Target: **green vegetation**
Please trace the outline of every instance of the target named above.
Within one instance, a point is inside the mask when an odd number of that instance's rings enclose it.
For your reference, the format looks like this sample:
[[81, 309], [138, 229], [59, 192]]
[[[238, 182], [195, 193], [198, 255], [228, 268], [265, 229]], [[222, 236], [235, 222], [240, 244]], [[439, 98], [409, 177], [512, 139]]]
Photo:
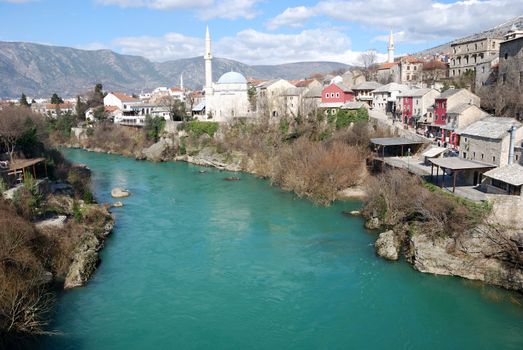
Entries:
[[145, 121], [144, 132], [145, 130], [146, 135], [149, 140], [153, 140], [154, 142], [158, 142], [160, 136], [165, 126], [166, 122], [164, 118], [160, 117], [152, 117], [149, 115], [147, 115]]
[[205, 134], [209, 135], [207, 136], [213, 137], [217, 130], [218, 130], [219, 124], [215, 122], [193, 121], [189, 121], [191, 122], [186, 123], [185, 128], [186, 131], [197, 137], [199, 137]]
[[50, 104], [60, 104], [64, 103], [64, 100], [55, 93], [54, 93], [51, 98], [50, 102], [52, 103]]
[[369, 119], [368, 112], [366, 108], [361, 108], [356, 111], [341, 110], [335, 115], [336, 123], [336, 129], [340, 129], [347, 128], [350, 124], [355, 123], [361, 121], [365, 121]]
[[30, 105], [27, 100], [27, 97], [23, 92], [19, 101], [20, 105], [21, 106], [26, 107], [30, 107]]

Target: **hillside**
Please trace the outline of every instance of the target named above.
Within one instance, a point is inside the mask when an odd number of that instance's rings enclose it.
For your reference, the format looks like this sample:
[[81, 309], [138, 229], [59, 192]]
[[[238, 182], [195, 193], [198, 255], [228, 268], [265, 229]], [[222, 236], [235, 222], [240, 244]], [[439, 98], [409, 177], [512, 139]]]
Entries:
[[[122, 55], [109, 50], [83, 50], [71, 48], [19, 42], [0, 42], [0, 98], [8, 98], [19, 97], [22, 92], [31, 97], [47, 97], [56, 92], [65, 97], [83, 93], [91, 89], [97, 83], [102, 83], [107, 91], [123, 90], [129, 92], [138, 92], [160, 86], [172, 86], [179, 85], [180, 76], [183, 72], [185, 86], [192, 89], [201, 88], [204, 81], [204, 65], [202, 57], [197, 57], [159, 63], [152, 62], [145, 58], [137, 56]], [[340, 69], [349, 69], [348, 65], [332, 62], [307, 62], [268, 66], [250, 66], [230, 59], [216, 58], [213, 61], [213, 76], [216, 81], [223, 73], [233, 70], [240, 72], [246, 76], [261, 79], [283, 78], [288, 79], [300, 79], [317, 72], [326, 73]]]

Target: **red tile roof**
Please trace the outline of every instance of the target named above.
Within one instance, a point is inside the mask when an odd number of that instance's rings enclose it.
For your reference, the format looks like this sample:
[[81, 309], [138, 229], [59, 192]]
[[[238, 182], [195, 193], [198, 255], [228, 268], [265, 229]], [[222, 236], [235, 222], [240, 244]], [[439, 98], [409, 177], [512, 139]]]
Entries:
[[140, 100], [133, 97], [129, 96], [124, 93], [118, 92], [113, 92], [112, 94], [117, 97], [117, 98], [123, 102], [136, 102]]
[[379, 66], [378, 70], [390, 69], [392, 67], [399, 64], [399, 62], [394, 62], [390, 63], [384, 63]]

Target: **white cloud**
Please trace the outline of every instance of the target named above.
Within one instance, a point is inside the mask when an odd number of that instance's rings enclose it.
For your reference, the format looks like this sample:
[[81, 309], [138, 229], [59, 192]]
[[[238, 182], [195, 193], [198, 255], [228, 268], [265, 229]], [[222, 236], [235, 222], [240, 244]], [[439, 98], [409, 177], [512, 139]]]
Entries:
[[426, 42], [437, 39], [445, 39], [467, 35], [492, 27], [510, 19], [519, 14], [523, 13], [523, 0], [474, 0], [458, 1], [451, 3], [443, 3], [433, 0], [397, 0], [393, 1], [373, 0], [354, 0], [350, 1], [332, 0], [324, 0], [311, 7], [299, 7], [289, 8], [268, 22], [268, 27], [274, 29], [283, 26], [291, 26], [301, 25], [307, 20], [315, 16], [326, 16], [336, 20], [359, 23], [365, 26], [386, 30], [393, 29], [403, 34], [401, 40], [411, 43], [417, 43]]
[[242, 18], [250, 19], [256, 16], [257, 12], [255, 6], [262, 0], [97, 0], [98, 3], [104, 5], [114, 5], [122, 7], [145, 7], [160, 10], [184, 9], [195, 10], [198, 15], [204, 19], [219, 18], [233, 19]]
[[[342, 32], [335, 29], [318, 29], [304, 30], [296, 34], [276, 34], [260, 32], [252, 29], [244, 30], [233, 36], [225, 37], [213, 43], [213, 52], [215, 56], [237, 60], [249, 64], [276, 64], [289, 62], [310, 61], [335, 61], [350, 64], [358, 64], [361, 52], [352, 51], [350, 38]], [[154, 61], [163, 61], [188, 57], [201, 56], [204, 50], [203, 38], [190, 37], [177, 33], [169, 33], [160, 37], [130, 37], [117, 39], [112, 43], [111, 47], [120, 53], [144, 56]], [[377, 55], [382, 60], [386, 59], [384, 55]]]
[[310, 8], [303, 6], [288, 8], [281, 14], [272, 19], [268, 22], [267, 27], [271, 30], [273, 30], [283, 26], [296, 27], [302, 27], [304, 24], [304, 22], [314, 15], [314, 11]]

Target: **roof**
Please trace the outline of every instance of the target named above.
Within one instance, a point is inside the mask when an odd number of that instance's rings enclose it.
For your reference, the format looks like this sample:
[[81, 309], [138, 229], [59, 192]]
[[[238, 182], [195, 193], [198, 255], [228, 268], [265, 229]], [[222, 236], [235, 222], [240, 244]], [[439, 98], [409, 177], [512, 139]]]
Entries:
[[347, 102], [340, 108], [343, 109], [356, 110], [362, 108], [364, 108], [369, 105], [363, 102]]
[[421, 63], [425, 62], [423, 61], [418, 58], [417, 57], [408, 55], [409, 56], [406, 56], [400, 57], [400, 61], [410, 63]]
[[484, 169], [493, 168], [497, 166], [490, 164], [469, 160], [464, 158], [456, 157], [448, 157], [446, 158], [433, 158], [429, 160], [432, 164], [440, 167], [445, 169], [456, 170], [463, 170]]
[[46, 109], [69, 109], [73, 108], [73, 105], [71, 103], [67, 102], [59, 104], [46, 104]]
[[364, 82], [357, 85], [352, 88], [354, 90], [374, 90], [382, 86], [380, 83], [373, 81], [366, 81], [368, 82]]
[[293, 84], [297, 87], [308, 87], [313, 81], [314, 83], [314, 79], [308, 79], [306, 80], [300, 80]]
[[433, 61], [425, 62], [423, 66], [423, 70], [431, 70], [442, 69], [446, 69], [448, 68], [448, 64], [444, 62], [437, 60], [431, 60]]
[[348, 87], [342, 83], [338, 82], [333, 84], [334, 85], [335, 85], [340, 88], [343, 92], [352, 92], [352, 90]]
[[394, 66], [399, 64], [399, 62], [394, 62], [390, 63], [385, 63], [381, 64], [378, 68], [378, 70], [382, 70], [389, 69]]
[[400, 97], [421, 97], [434, 90], [430, 88], [423, 88], [421, 89], [411, 89], [404, 91], [403, 91], [397, 96]]
[[197, 104], [197, 105], [192, 108], [192, 111], [199, 112], [200, 112], [204, 110], [206, 105], [205, 101], [201, 101], [201, 102]]
[[140, 100], [133, 97], [132, 97], [120, 92], [113, 92], [112, 94], [120, 100], [120, 101], [125, 102], [137, 102]]
[[247, 82], [246, 78], [241, 74], [237, 72], [232, 71], [224, 74], [220, 77], [217, 83], [220, 84], [246, 84]]
[[435, 98], [439, 99], [446, 99], [462, 91], [468, 91], [465, 89], [448, 89], [440, 94], [440, 95]]
[[384, 85], [372, 91], [375, 93], [387, 93], [395, 91], [405, 91], [409, 89], [408, 86], [402, 84], [394, 83], [391, 83]]
[[320, 103], [318, 107], [321, 108], [340, 108], [345, 104], [341, 102], [330, 102], [328, 103]]
[[484, 176], [510, 184], [515, 186], [519, 186], [523, 185], [523, 166], [519, 164], [511, 164], [494, 169], [484, 173]]
[[182, 92], [184, 91], [180, 88], [176, 87], [174, 87], [170, 88], [170, 91], [173, 92]]
[[464, 129], [459, 131], [459, 134], [469, 136], [486, 138], [499, 140], [503, 138], [508, 135], [508, 130], [513, 126], [519, 128], [523, 125], [516, 120], [512, 118], [500, 117], [487, 117], [483, 119], [473, 123]]
[[114, 111], [119, 110], [119, 108], [115, 106], [104, 106], [104, 111], [109, 113], [116, 112]]
[[447, 110], [447, 114], [460, 114], [464, 112], [466, 110], [472, 107], [474, 107], [480, 109], [476, 106], [468, 103], [463, 103], [452, 107]]
[[307, 98], [321, 98], [323, 88], [319, 86], [315, 86], [317, 87], [312, 87], [304, 96]]
[[373, 144], [381, 146], [397, 146], [408, 145], [423, 144], [423, 142], [419, 141], [410, 140], [403, 137], [393, 137], [389, 138], [373, 138], [369, 141]]
[[424, 158], [425, 157], [432, 158], [438, 156], [443, 153], [447, 151], [447, 148], [439, 147], [434, 147], [423, 153]]
[[294, 87], [292, 88], [288, 88], [283, 94], [283, 96], [299, 96], [307, 89], [304, 87]]
[[35, 165], [46, 160], [45, 158], [37, 158], [33, 159], [22, 159], [13, 161], [10, 165], [9, 169], [10, 171], [14, 171], [27, 168], [28, 167]]

